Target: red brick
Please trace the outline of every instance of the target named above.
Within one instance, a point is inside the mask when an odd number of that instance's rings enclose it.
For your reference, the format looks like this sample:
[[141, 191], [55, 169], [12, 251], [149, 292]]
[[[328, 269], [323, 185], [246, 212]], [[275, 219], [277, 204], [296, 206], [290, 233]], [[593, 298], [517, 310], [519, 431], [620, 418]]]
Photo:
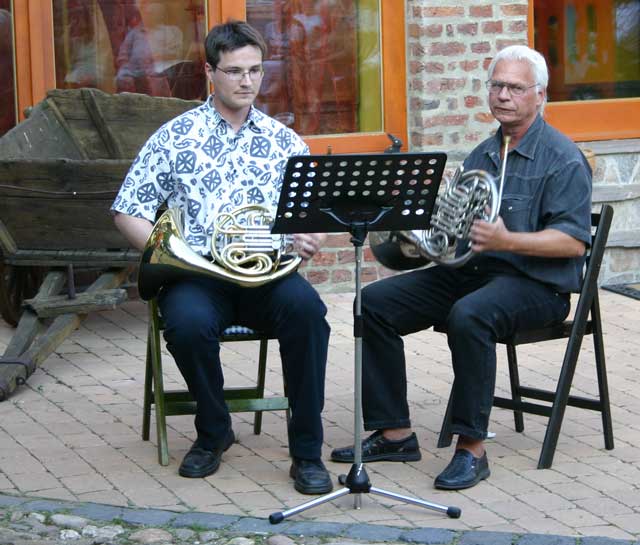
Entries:
[[325, 269], [319, 270], [312, 270], [305, 271], [305, 276], [310, 283], [316, 285], [324, 283], [328, 281], [329, 277], [329, 271]]
[[313, 256], [311, 265], [316, 266], [328, 266], [332, 265], [336, 263], [336, 252], [326, 252], [320, 251]]
[[417, 145], [422, 146], [438, 146], [443, 144], [443, 137], [442, 133], [438, 133], [434, 134], [418, 134]]
[[528, 13], [528, 3], [516, 5], [509, 5], [501, 6], [500, 10], [501, 10], [502, 14], [506, 16], [526, 16]]
[[492, 58], [488, 57], [483, 60], [483, 68], [485, 71], [488, 70], [492, 60]]
[[527, 43], [526, 39], [524, 37], [523, 39], [503, 40], [497, 40], [497, 42], [496, 46], [498, 50], [502, 50], [506, 47], [513, 45], [526, 45]]
[[527, 31], [527, 25], [526, 21], [522, 20], [518, 21], [514, 21], [509, 23], [507, 27], [508, 32], [516, 34], [517, 33], [523, 33]]
[[337, 263], [342, 264], [347, 263], [351, 263], [355, 262], [355, 259], [354, 252], [349, 250], [339, 250], [337, 256]]
[[491, 123], [495, 121], [494, 116], [490, 113], [477, 113], [474, 115], [474, 119], [479, 122], [484, 123]]
[[429, 52], [430, 55], [443, 55], [445, 56], [458, 55], [462, 54], [466, 52], [466, 47], [464, 43], [458, 42], [437, 42], [430, 45]]
[[409, 70], [411, 74], [416, 74], [423, 71], [424, 67], [424, 63], [417, 61], [410, 61], [409, 64]]
[[451, 91], [459, 89], [464, 87], [466, 82], [466, 78], [434, 78], [426, 82], [426, 86], [428, 91], [432, 92]]
[[498, 34], [503, 32], [503, 25], [502, 21], [489, 21], [482, 23], [481, 29], [483, 34]]
[[362, 273], [361, 278], [362, 282], [371, 282], [378, 279], [377, 267], [362, 267]]
[[473, 108], [478, 106], [482, 104], [482, 100], [477, 96], [465, 96], [464, 99], [465, 106], [468, 108]]
[[473, 36], [477, 34], [478, 30], [478, 23], [466, 23], [464, 24], [458, 24], [457, 29], [458, 33], [464, 35], [469, 35]]
[[452, 6], [450, 7], [428, 7], [423, 9], [423, 16], [428, 17], [459, 17], [464, 15], [464, 11], [463, 7]]
[[477, 142], [479, 141], [481, 137], [480, 133], [474, 132], [471, 133], [467, 132], [464, 138], [466, 142]]
[[431, 24], [423, 27], [423, 35], [429, 38], [436, 38], [441, 36], [443, 31], [443, 24]]
[[429, 62], [424, 64], [424, 71], [428, 73], [444, 73], [445, 69], [445, 67], [443, 63], [433, 62]]
[[323, 245], [324, 248], [344, 248], [345, 246], [350, 245], [350, 235], [345, 233], [339, 234], [329, 234], [326, 241]]
[[460, 60], [459, 65], [462, 70], [466, 72], [472, 71], [478, 68], [479, 64], [479, 60], [470, 61], [464, 60], [466, 61], [461, 61]]
[[474, 18], [487, 17], [491, 17], [493, 14], [493, 7], [490, 5], [484, 5], [480, 6], [471, 6], [469, 9], [469, 15]]
[[472, 43], [471, 46], [471, 51], [474, 53], [481, 54], [485, 54], [490, 52], [491, 50], [491, 44], [488, 42], [478, 42], [476, 43]]
[[423, 124], [423, 126], [429, 128], [437, 126], [461, 126], [465, 125], [468, 121], [468, 115], [442, 115], [440, 116], [434, 116], [427, 118]]
[[332, 283], [337, 283], [348, 282], [352, 281], [353, 276], [351, 271], [347, 269], [341, 269], [339, 270], [335, 270], [331, 272], [331, 279]]
[[412, 24], [409, 24], [407, 29], [408, 33], [409, 38], [418, 38], [421, 36], [422, 30], [421, 26], [415, 23], [410, 23]]

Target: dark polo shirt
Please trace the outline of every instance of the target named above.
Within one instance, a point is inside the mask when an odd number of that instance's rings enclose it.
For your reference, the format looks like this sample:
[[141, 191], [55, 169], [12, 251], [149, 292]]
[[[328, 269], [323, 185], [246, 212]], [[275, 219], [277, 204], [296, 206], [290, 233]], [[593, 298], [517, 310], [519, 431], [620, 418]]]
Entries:
[[[591, 170], [583, 154], [573, 142], [538, 116], [516, 148], [509, 151], [500, 214], [508, 230], [519, 232], [535, 232], [550, 228], [561, 231], [589, 245], [591, 238]], [[521, 273], [554, 287], [560, 293], [579, 291], [584, 258], [549, 258], [525, 256], [506, 252], [485, 252], [474, 257], [470, 262], [492, 258], [504, 261]], [[476, 147], [464, 162], [465, 170], [478, 169], [485, 170], [499, 180], [500, 165], [501, 128], [496, 134]]]

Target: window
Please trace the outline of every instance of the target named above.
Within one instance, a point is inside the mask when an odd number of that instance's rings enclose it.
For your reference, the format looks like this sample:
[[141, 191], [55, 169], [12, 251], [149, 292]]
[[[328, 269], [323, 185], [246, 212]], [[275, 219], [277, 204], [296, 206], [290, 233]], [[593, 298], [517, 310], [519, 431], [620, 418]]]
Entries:
[[94, 0], [53, 0], [53, 14], [55, 61], [55, 79], [57, 88], [95, 87], [110, 93], [134, 92], [187, 99], [204, 99], [208, 93], [204, 71], [204, 53], [202, 45], [205, 34], [205, 0]]
[[258, 104], [265, 112], [279, 119], [303, 135], [321, 135], [382, 131], [380, 28], [380, 11], [378, 2], [352, 0], [283, 2], [276, 0], [247, 0], [247, 20], [261, 32], [268, 44], [268, 52], [264, 62], [265, 73]]
[[550, 75], [547, 117], [576, 140], [640, 137], [640, 0], [536, 0], [533, 7], [534, 33], [534, 46], [546, 57]]
[[14, 77], [14, 51], [13, 28], [11, 4], [10, 0], [0, 0], [0, 135], [2, 135], [15, 125], [16, 121], [16, 103]]

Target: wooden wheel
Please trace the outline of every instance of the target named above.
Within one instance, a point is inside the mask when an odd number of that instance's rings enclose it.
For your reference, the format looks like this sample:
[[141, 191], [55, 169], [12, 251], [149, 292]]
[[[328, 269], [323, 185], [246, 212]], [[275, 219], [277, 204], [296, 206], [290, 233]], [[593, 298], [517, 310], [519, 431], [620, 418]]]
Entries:
[[0, 262], [0, 313], [5, 321], [13, 326], [17, 325], [21, 312], [21, 307], [23, 300], [32, 297], [36, 294], [44, 276], [44, 269], [41, 267], [17, 267]]

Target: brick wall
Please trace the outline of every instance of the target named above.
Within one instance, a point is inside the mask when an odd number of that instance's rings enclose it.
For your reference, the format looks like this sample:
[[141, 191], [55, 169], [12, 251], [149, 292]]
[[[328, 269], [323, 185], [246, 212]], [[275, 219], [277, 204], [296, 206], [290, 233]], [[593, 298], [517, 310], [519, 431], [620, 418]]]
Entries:
[[[456, 2], [444, 0], [406, 0], [407, 53], [408, 143], [409, 151], [445, 151], [449, 158], [448, 165], [454, 167], [478, 143], [488, 136], [496, 126], [487, 108], [485, 83], [487, 67], [493, 55], [504, 46], [517, 43], [527, 44], [527, 2], [508, 0], [480, 3], [465, 0]], [[329, 235], [327, 245], [301, 271], [320, 291], [329, 293], [352, 291], [354, 286], [354, 251], [347, 234]], [[369, 248], [365, 246], [362, 281], [366, 283], [393, 274], [376, 262]]]

